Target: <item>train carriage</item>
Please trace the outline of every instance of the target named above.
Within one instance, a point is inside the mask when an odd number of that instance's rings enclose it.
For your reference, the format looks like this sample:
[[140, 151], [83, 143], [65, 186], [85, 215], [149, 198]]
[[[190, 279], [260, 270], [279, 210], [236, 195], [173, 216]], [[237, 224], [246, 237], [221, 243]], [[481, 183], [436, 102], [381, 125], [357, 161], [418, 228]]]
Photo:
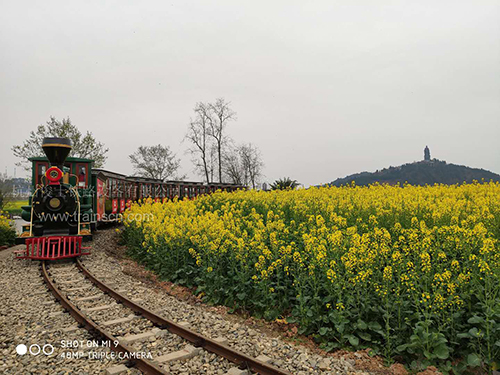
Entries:
[[124, 212], [135, 196], [135, 186], [128, 180], [126, 175], [101, 169], [93, 169], [92, 174], [92, 182], [95, 189], [94, 210], [96, 213], [95, 224], [102, 222], [110, 222], [115, 221], [119, 218], [120, 214]]

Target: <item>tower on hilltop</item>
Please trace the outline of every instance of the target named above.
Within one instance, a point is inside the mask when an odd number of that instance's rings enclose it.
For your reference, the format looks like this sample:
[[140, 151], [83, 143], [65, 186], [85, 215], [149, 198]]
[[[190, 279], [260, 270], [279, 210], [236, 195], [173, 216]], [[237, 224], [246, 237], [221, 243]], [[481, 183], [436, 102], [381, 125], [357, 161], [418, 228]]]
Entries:
[[424, 150], [424, 161], [429, 161], [431, 160], [430, 155], [430, 150], [427, 145]]

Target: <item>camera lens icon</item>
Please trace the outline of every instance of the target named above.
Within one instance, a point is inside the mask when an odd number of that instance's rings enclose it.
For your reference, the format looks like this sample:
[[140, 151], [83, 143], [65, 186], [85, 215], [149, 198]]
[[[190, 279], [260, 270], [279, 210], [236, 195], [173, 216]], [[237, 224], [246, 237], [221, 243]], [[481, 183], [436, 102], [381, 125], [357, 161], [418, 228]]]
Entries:
[[25, 355], [27, 352], [27, 346], [23, 344], [19, 344], [18, 346], [17, 344], [16, 351], [18, 355]]
[[28, 347], [24, 344], [19, 344], [16, 348], [16, 353], [19, 355], [24, 355], [29, 351], [30, 354], [36, 356], [42, 353], [48, 356], [54, 353], [54, 347], [50, 344], [46, 344], [41, 347], [41, 346], [37, 344], [33, 344], [29, 346], [29, 350]]
[[51, 355], [54, 351], [54, 347], [50, 344], [47, 344], [43, 346], [42, 350], [43, 354], [47, 355], [47, 356]]
[[39, 355], [41, 351], [41, 347], [37, 344], [32, 344], [31, 346], [30, 344], [29, 350], [30, 354], [34, 355], [35, 356]]

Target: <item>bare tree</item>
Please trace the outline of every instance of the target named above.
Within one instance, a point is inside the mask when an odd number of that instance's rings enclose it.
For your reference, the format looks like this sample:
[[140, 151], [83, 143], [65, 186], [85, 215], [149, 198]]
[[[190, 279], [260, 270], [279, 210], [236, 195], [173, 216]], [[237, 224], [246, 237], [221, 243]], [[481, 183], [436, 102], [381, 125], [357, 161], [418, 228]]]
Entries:
[[223, 164], [224, 168], [223, 169], [224, 174], [228, 182], [235, 184], [242, 185], [247, 185], [247, 179], [245, 175], [242, 167], [239, 153], [237, 149], [232, 148], [224, 153], [223, 158], [224, 163]]
[[215, 173], [217, 172], [219, 182], [223, 182], [222, 173], [223, 175], [224, 151], [225, 147], [229, 144], [230, 139], [226, 133], [226, 128], [229, 121], [236, 119], [236, 114], [230, 107], [230, 103], [226, 102], [223, 98], [219, 98], [213, 103], [208, 103], [198, 102], [194, 108], [195, 118], [191, 120], [188, 127], [188, 131], [185, 138], [191, 142], [193, 146], [188, 150], [191, 152], [195, 166], [201, 173], [207, 182], [213, 182]]
[[194, 110], [195, 114], [195, 118], [190, 121], [185, 139], [189, 140], [192, 144], [192, 147], [188, 150], [192, 155], [195, 166], [204, 176], [207, 183], [211, 182], [210, 174], [212, 166], [211, 163], [211, 140], [209, 135], [210, 125], [212, 119], [210, 115], [210, 110], [207, 104], [200, 102], [196, 104]]
[[215, 180], [215, 176], [217, 165], [217, 151], [215, 145], [211, 142], [209, 149], [208, 159], [209, 161], [208, 165], [209, 167], [210, 182], [214, 182]]
[[219, 182], [222, 182], [223, 154], [223, 147], [228, 143], [229, 139], [225, 131], [229, 122], [236, 119], [236, 113], [230, 107], [230, 102], [226, 102], [223, 98], [217, 98], [215, 103], [209, 103], [208, 106], [209, 112], [210, 136], [214, 139], [217, 152]]
[[244, 175], [247, 176], [248, 180], [247, 185], [251, 184], [253, 189], [256, 189], [262, 176], [262, 170], [264, 165], [261, 154], [257, 147], [249, 143], [239, 146], [239, 152], [241, 160], [242, 167], [244, 171]]
[[180, 167], [180, 159], [176, 159], [175, 155], [168, 146], [163, 146], [159, 144], [155, 146], [140, 146], [137, 151], [129, 156], [129, 158], [137, 174], [144, 177], [159, 179], [163, 181], [170, 177], [173, 177]]
[[231, 149], [224, 153], [224, 159], [223, 168], [224, 174], [229, 181], [233, 183], [252, 187], [254, 190], [259, 185], [260, 179], [262, 176], [262, 170], [264, 165], [261, 154], [257, 147], [249, 143], [247, 144], [243, 144]]

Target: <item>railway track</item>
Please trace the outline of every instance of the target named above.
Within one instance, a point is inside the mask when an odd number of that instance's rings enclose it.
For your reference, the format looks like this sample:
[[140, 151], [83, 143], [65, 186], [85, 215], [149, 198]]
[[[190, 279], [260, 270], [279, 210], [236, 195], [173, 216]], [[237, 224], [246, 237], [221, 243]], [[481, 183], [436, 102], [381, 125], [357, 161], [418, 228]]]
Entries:
[[[41, 270], [43, 279], [55, 297], [80, 325], [88, 330], [94, 337], [109, 344], [110, 349], [129, 359], [129, 366], [134, 367], [147, 374], [166, 374], [171, 372], [161, 367], [165, 364], [183, 360], [187, 361], [205, 351], [213, 353], [235, 364], [237, 367], [230, 368], [227, 374], [248, 374], [252, 372], [264, 375], [280, 375], [291, 374], [266, 363], [268, 357], [258, 358], [250, 357], [228, 346], [224, 338], [208, 338], [188, 328], [184, 325], [165, 318], [141, 306], [139, 301], [128, 298], [123, 292], [96, 278], [77, 258], [76, 262], [63, 267], [49, 268], [46, 262], [42, 262]], [[170, 344], [172, 340], [180, 350], [160, 353], [151, 341], [161, 340], [167, 337]], [[157, 353], [154, 357], [150, 356], [143, 358], [136, 353]], [[134, 332], [140, 329], [140, 333], [126, 334], [132, 324]]]

